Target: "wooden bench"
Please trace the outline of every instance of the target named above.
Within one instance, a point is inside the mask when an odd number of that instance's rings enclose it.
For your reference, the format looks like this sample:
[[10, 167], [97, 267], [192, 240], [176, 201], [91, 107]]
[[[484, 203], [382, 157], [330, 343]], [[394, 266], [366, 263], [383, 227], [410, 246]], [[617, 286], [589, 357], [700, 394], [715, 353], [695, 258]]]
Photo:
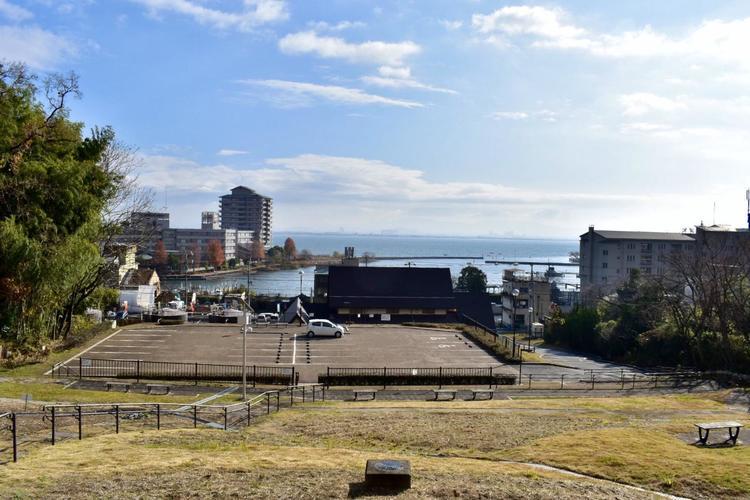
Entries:
[[441, 399], [443, 400], [455, 400], [457, 392], [457, 390], [453, 389], [433, 389], [434, 401], [437, 401], [441, 395], [447, 395], [451, 397], [447, 399]]
[[492, 389], [470, 389], [471, 393], [472, 391], [472, 396], [471, 400], [476, 400], [477, 396], [480, 394], [486, 394], [490, 396], [486, 399], [490, 399], [490, 400], [494, 398], [494, 390]]
[[360, 394], [368, 394], [372, 396], [367, 400], [375, 400], [378, 390], [376, 389], [354, 389], [353, 392], [354, 401], [356, 401], [360, 400], [359, 397]]
[[157, 384], [146, 384], [147, 394], [152, 394], [153, 390], [156, 389], [163, 391], [162, 394], [169, 394], [171, 390], [171, 387], [167, 385]]
[[114, 388], [122, 388], [124, 393], [125, 392], [129, 392], [130, 388], [131, 388], [131, 384], [126, 382], [113, 382], [110, 381], [106, 382], [106, 387], [107, 391], [109, 391]]
[[731, 442], [735, 446], [740, 430], [744, 426], [740, 423], [735, 421], [720, 421], [722, 422], [700, 423], [694, 425], [698, 428], [699, 436], [699, 443], [705, 445], [707, 444], [710, 430], [721, 429], [728, 429], [729, 436], [725, 443]]

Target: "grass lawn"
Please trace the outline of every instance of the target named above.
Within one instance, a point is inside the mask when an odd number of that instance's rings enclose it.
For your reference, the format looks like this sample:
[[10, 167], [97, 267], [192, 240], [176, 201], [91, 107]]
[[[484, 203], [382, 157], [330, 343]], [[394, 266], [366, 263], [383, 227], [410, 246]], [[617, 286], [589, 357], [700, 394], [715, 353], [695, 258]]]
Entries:
[[52, 352], [41, 362], [35, 363], [31, 363], [12, 368], [8, 368], [0, 366], [0, 377], [39, 377], [52, 368], [56, 363], [63, 362], [76, 355], [81, 351], [112, 334], [118, 329], [105, 329], [84, 343], [61, 351]]
[[727, 392], [698, 395], [604, 398], [555, 398], [470, 402], [330, 402], [296, 407], [262, 419], [238, 432], [206, 430], [133, 431], [36, 448], [18, 463], [0, 468], [0, 496], [33, 497], [63, 495], [73, 491], [92, 498], [117, 492], [124, 497], [196, 497], [234, 495], [265, 498], [340, 497], [363, 495], [363, 467], [367, 458], [404, 458], [412, 461], [413, 487], [403, 497], [602, 498], [650, 498], [649, 494], [624, 488], [618, 484], [577, 477], [514, 462], [545, 464], [595, 477], [693, 498], [750, 498], [750, 446], [699, 448], [692, 445], [694, 422], [732, 419], [750, 425], [747, 409], [726, 405]]

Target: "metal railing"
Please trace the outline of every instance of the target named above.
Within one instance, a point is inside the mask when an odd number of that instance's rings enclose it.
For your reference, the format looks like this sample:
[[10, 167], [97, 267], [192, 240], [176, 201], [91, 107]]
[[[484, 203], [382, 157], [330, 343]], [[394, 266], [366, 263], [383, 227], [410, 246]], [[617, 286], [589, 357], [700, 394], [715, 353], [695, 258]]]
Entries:
[[224, 405], [169, 403], [135, 403], [55, 404], [42, 406], [39, 411], [25, 412], [13, 412], [0, 414], [0, 464], [18, 460], [20, 447], [37, 444], [56, 444], [62, 439], [82, 439], [86, 436], [91, 436], [114, 432], [119, 433], [121, 429], [152, 429], [202, 427], [225, 430], [229, 430], [248, 425], [253, 419], [295, 404], [325, 400], [325, 387], [320, 384], [305, 384], [264, 392], [246, 401]]
[[[144, 380], [184, 380], [196, 383], [200, 381], [219, 382], [238, 382], [242, 380], [242, 365], [235, 365], [134, 360], [123, 360], [88, 358], [79, 358], [77, 362], [55, 365], [51, 373], [52, 377], [79, 378], [106, 378]], [[256, 383], [267, 384], [296, 385], [300, 376], [294, 367], [268, 366], [251, 365], [246, 367], [247, 380], [255, 387]]]
[[444, 385], [507, 385], [514, 384], [517, 376], [499, 370], [495, 367], [469, 368], [436, 367], [424, 368], [351, 368], [327, 367], [326, 373], [319, 375], [318, 382], [330, 386], [342, 385], [353, 386], [361, 385], [404, 386], [436, 385], [440, 388]]

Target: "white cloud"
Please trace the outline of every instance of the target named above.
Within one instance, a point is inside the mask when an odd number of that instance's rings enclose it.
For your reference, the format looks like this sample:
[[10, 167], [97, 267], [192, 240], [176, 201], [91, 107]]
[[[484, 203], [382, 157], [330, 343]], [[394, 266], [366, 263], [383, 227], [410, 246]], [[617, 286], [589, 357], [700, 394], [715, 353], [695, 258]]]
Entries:
[[75, 44], [66, 38], [36, 27], [0, 26], [0, 59], [23, 62], [36, 69], [50, 69], [60, 66], [69, 58], [76, 55], [78, 50]]
[[389, 98], [384, 96], [367, 93], [359, 89], [330, 85], [323, 85], [311, 83], [280, 80], [243, 80], [239, 83], [271, 89], [282, 93], [275, 101], [285, 107], [289, 107], [309, 105], [313, 99], [322, 99], [332, 102], [355, 105], [381, 105], [408, 108], [419, 108], [424, 106], [420, 102]]
[[535, 119], [551, 123], [557, 121], [558, 114], [553, 111], [545, 109], [529, 112], [525, 111], [498, 111], [491, 114], [490, 117], [496, 120], [509, 120], [518, 121], [530, 119]]
[[421, 52], [421, 47], [412, 41], [406, 41], [394, 43], [379, 41], [368, 41], [360, 43], [351, 43], [339, 37], [320, 36], [312, 30], [285, 35], [279, 42], [279, 49], [286, 54], [314, 54], [322, 58], [341, 59], [352, 63], [367, 64], [377, 64], [398, 67], [403, 66], [406, 59]]
[[379, 76], [365, 76], [361, 78], [365, 84], [388, 88], [405, 88], [451, 94], [457, 94], [456, 91], [423, 83], [411, 77], [411, 71], [409, 67], [380, 66], [378, 69]]
[[243, 150], [229, 149], [220, 149], [217, 153], [218, 156], [224, 156], [226, 157], [243, 155], [248, 154], [248, 151]]
[[[612, 194], [601, 191], [565, 193], [557, 189], [518, 188], [495, 182], [443, 182], [431, 178], [423, 171], [365, 158], [305, 154], [299, 156], [269, 159], [257, 166], [242, 168], [223, 165], [203, 165], [187, 159], [165, 156], [144, 156], [139, 179], [158, 192], [167, 188], [175, 200], [188, 194], [191, 200], [201, 193], [210, 202], [236, 185], [243, 184], [274, 198], [275, 223], [277, 227], [306, 227], [314, 231], [337, 230], [344, 225], [349, 231], [366, 227], [374, 231], [393, 227], [418, 233], [486, 234], [490, 231], [514, 231], [520, 234], [544, 234], [548, 237], [575, 235], [591, 221], [591, 213], [597, 213], [596, 224], [604, 224], [620, 216], [626, 206], [630, 217], [652, 215], [645, 229], [662, 229], [663, 220], [678, 220], [682, 224], [693, 222], [683, 211], [682, 197], [640, 191], [636, 194]], [[654, 220], [653, 213], [663, 208], [669, 211], [670, 219]], [[188, 220], [196, 220], [201, 207], [191, 207], [196, 214]], [[326, 196], [320, 197], [320, 186], [325, 186]]]
[[131, 0], [131, 1], [145, 6], [150, 14], [156, 16], [164, 12], [171, 12], [191, 17], [198, 23], [208, 25], [220, 29], [236, 29], [240, 31], [250, 31], [258, 26], [268, 23], [286, 20], [289, 16], [286, 0], [242, 0], [243, 8], [237, 12], [230, 12], [208, 7], [199, 0]]
[[596, 56], [616, 58], [677, 57], [702, 60], [710, 64], [721, 63], [731, 63], [750, 67], [750, 60], [747, 56], [747, 48], [750, 44], [750, 17], [736, 20], [708, 20], [680, 35], [668, 35], [657, 31], [647, 25], [640, 29], [613, 34], [593, 31], [577, 26], [568, 20], [569, 16], [563, 9], [535, 6], [507, 6], [487, 14], [473, 14], [472, 27], [488, 42], [500, 46], [511, 46], [511, 40], [517, 40], [532, 47], [582, 51]]
[[32, 12], [7, 0], [0, 0], [0, 15], [14, 22], [23, 21], [33, 18]]
[[639, 116], [653, 112], [671, 112], [679, 110], [686, 110], [688, 107], [686, 103], [680, 100], [667, 98], [650, 93], [641, 92], [639, 93], [633, 93], [619, 96], [619, 102], [623, 109], [623, 115], [628, 116]]
[[440, 20], [439, 22], [446, 30], [453, 31], [460, 29], [463, 25], [463, 21], [457, 20]]
[[367, 84], [387, 88], [408, 88], [441, 93], [454, 94], [458, 93], [454, 90], [425, 84], [414, 79], [408, 78], [404, 79], [400, 78], [390, 78], [378, 76], [364, 76], [361, 80]]
[[365, 27], [366, 23], [359, 21], [351, 21], [346, 20], [333, 24], [331, 24], [325, 21], [308, 22], [309, 27], [316, 31], [328, 31], [337, 32], [352, 29], [356, 29]]
[[524, 120], [529, 118], [529, 114], [525, 112], [513, 111], [499, 111], [491, 114], [491, 117], [498, 120]]

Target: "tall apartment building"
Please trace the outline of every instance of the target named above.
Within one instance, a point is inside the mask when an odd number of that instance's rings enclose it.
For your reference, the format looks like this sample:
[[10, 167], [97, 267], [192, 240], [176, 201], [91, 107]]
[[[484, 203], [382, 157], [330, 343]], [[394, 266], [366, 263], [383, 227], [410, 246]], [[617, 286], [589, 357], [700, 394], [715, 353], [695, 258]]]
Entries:
[[265, 246], [270, 246], [272, 238], [272, 199], [261, 195], [251, 189], [244, 186], [237, 186], [231, 190], [231, 194], [220, 196], [220, 207], [221, 229], [250, 230], [257, 234]]
[[637, 269], [644, 275], [662, 275], [668, 272], [669, 256], [675, 252], [694, 251], [695, 241], [694, 235], [681, 233], [597, 230], [591, 225], [589, 231], [580, 236], [580, 276], [581, 290], [584, 300], [589, 300], [609, 294], [627, 279], [632, 270]]

